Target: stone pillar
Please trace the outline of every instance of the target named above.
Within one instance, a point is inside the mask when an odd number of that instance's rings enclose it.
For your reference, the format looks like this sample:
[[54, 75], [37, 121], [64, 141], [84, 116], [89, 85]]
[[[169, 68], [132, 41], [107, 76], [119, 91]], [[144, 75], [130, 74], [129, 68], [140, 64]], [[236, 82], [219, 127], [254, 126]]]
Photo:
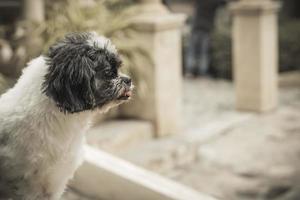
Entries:
[[275, 108], [277, 104], [277, 97], [278, 89], [277, 85], [278, 67], [278, 36], [277, 13], [279, 9], [279, 5], [276, 1], [266, 0], [241, 0], [230, 5], [230, 8], [233, 14], [233, 50], [234, 72], [234, 78], [236, 90], [236, 105], [238, 109], [259, 112], [269, 111]]
[[24, 16], [25, 20], [31, 21], [34, 22], [40, 22], [44, 21], [45, 17], [45, 11], [44, 4], [44, 0], [24, 0]]
[[133, 101], [121, 109], [122, 116], [138, 118], [152, 121], [158, 137], [170, 134], [174, 134], [179, 132], [181, 121], [181, 106], [182, 92], [181, 94], [182, 79], [181, 28], [185, 19], [185, 15], [172, 14], [163, 6], [159, 0], [140, 0], [136, 8], [136, 15], [132, 17], [133, 28], [137, 31], [138, 35], [134, 40], [149, 53], [149, 59], [141, 58], [139, 62], [140, 68], [140, 74], [141, 81], [145, 83], [146, 87], [141, 91], [141, 85], [137, 85], [137, 91], [141, 93], [136, 96]]

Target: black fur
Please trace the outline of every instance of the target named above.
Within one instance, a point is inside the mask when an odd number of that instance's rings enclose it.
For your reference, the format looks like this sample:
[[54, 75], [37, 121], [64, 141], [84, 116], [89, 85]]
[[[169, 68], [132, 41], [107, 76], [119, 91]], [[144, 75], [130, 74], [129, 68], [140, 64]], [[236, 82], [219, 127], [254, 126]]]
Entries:
[[119, 57], [116, 53], [111, 52], [106, 48], [100, 48], [95, 45], [88, 44], [88, 40], [95, 36], [90, 33], [74, 33], [68, 35], [62, 40], [58, 42], [51, 47], [46, 55], [47, 63], [49, 66], [48, 72], [45, 77], [45, 80], [43, 84], [43, 92], [55, 101], [58, 107], [64, 112], [69, 113], [73, 113], [96, 108], [100, 108], [109, 102], [118, 100], [122, 96], [122, 92], [130, 87], [131, 82], [124, 80], [127, 78], [118, 76], [118, 69], [121, 65], [121, 61]]

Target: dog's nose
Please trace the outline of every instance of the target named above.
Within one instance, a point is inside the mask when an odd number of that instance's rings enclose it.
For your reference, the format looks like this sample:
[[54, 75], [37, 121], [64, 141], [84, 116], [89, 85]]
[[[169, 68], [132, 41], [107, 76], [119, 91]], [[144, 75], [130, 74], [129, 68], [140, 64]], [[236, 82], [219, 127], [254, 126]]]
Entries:
[[131, 78], [127, 77], [122, 77], [123, 82], [128, 85], [131, 85], [132, 81]]

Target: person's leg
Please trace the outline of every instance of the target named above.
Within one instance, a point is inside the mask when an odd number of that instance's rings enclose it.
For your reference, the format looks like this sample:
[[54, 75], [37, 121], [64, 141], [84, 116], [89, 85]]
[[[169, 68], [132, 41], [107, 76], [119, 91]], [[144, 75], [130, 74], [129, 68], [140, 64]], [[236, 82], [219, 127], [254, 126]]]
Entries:
[[162, 3], [168, 7], [170, 4], [169, 5], [169, 0], [162, 0]]
[[196, 62], [196, 67], [195, 65], [197, 75], [204, 75], [208, 73], [210, 61], [209, 49], [210, 47], [210, 38], [209, 33], [203, 32], [204, 31], [199, 31], [198, 35], [198, 39], [196, 45]]
[[186, 75], [196, 75], [196, 66], [197, 62], [196, 57], [197, 52], [196, 51], [197, 46], [196, 44], [198, 40], [198, 35], [193, 31], [192, 31], [188, 39], [188, 44], [185, 53], [185, 69], [184, 71]]

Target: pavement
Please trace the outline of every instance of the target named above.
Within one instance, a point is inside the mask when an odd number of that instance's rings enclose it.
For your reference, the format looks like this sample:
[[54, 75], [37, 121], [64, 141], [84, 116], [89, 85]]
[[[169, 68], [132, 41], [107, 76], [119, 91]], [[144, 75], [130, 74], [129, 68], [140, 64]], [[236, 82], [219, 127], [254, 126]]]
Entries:
[[300, 147], [299, 143], [300, 139], [300, 103], [295, 102], [269, 114], [257, 116], [254, 118], [239, 124], [225, 131], [217, 138], [199, 146], [197, 152], [197, 158], [194, 163], [187, 165], [174, 168], [171, 178], [194, 188], [200, 191], [214, 196], [220, 199], [229, 200], [291, 200], [300, 200]]
[[[276, 110], [263, 114], [258, 114], [252, 113], [248, 119], [237, 123], [219, 133], [217, 136], [207, 140], [197, 147], [197, 157], [193, 162], [186, 165], [176, 166], [171, 170], [168, 171], [165, 175], [188, 186], [222, 200], [300, 200], [300, 123], [300, 85], [296, 84], [289, 84], [287, 80], [284, 80], [280, 92], [280, 100], [279, 106]], [[203, 108], [203, 112], [211, 111], [208, 115], [212, 116], [216, 114], [216, 119], [221, 117], [217, 114], [228, 116], [223, 120], [229, 120], [232, 115], [233, 99], [227, 95], [233, 91], [233, 85], [230, 83], [223, 83], [216, 87], [222, 90], [211, 91], [205, 86], [219, 84], [210, 80], [189, 80], [187, 84], [201, 85], [206, 88], [206, 92], [200, 88], [199, 93], [203, 92], [203, 97], [208, 103], [208, 109]], [[191, 119], [195, 118], [202, 112], [200, 108], [196, 108], [193, 112], [186, 110], [187, 114]], [[206, 115], [199, 118], [200, 119], [208, 120]], [[192, 123], [192, 120], [187, 120], [186, 124]], [[219, 91], [224, 98], [219, 98]]]

